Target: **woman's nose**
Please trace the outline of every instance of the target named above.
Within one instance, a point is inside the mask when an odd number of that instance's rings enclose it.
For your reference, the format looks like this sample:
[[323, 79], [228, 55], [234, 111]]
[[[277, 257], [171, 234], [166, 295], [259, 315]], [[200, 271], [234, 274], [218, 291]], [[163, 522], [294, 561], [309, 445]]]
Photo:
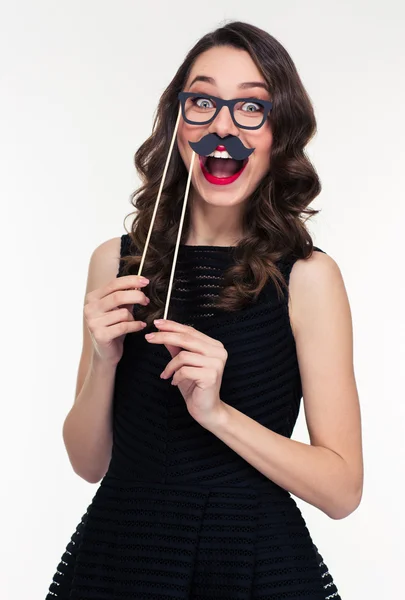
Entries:
[[210, 125], [210, 132], [217, 133], [220, 137], [224, 137], [227, 135], [233, 135], [237, 136], [239, 133], [239, 129], [234, 123], [231, 116], [229, 108], [227, 106], [223, 106], [213, 121]]

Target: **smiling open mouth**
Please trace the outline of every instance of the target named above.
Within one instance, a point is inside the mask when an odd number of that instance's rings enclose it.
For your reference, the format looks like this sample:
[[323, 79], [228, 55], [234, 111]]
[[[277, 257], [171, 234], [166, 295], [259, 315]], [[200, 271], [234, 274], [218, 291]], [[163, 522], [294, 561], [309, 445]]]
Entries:
[[237, 160], [230, 158], [218, 158], [210, 156], [203, 156], [199, 155], [200, 165], [205, 178], [211, 183], [218, 185], [224, 185], [229, 184], [236, 180], [243, 172], [250, 158], [243, 160]]

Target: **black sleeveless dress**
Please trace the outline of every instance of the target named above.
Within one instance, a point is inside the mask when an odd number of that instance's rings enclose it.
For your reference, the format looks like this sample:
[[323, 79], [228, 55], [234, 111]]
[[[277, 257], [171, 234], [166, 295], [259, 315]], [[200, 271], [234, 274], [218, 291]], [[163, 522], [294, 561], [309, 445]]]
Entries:
[[[180, 390], [159, 376], [171, 358], [165, 346], [148, 344], [143, 331], [126, 335], [123, 356], [117, 367], [114, 395], [114, 438], [110, 465], [91, 502], [67, 545], [47, 593], [46, 600], [341, 600], [328, 569], [311, 538], [301, 513], [290, 493], [269, 480], [213, 434], [198, 424], [189, 414]], [[231, 247], [181, 245], [179, 249], [169, 314], [222, 342], [228, 352], [220, 393], [221, 399], [279, 434], [290, 438], [298, 415], [302, 391], [294, 339], [290, 325], [287, 299], [278, 299], [273, 282], [269, 282], [255, 302], [236, 313], [227, 313], [211, 306], [212, 298], [218, 294], [224, 270], [231, 264], [235, 250]], [[284, 259], [279, 265], [288, 282], [293, 262]], [[129, 252], [129, 235], [121, 237], [121, 256]], [[122, 261], [118, 275], [122, 275]]]

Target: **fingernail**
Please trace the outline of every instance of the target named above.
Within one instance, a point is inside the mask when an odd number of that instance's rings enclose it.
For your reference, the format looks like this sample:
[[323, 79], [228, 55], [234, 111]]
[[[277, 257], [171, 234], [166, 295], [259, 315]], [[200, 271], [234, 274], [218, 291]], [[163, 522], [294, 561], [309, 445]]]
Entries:
[[149, 283], [149, 279], [146, 278], [142, 276], [141, 278], [140, 276], [140, 282], [145, 284]]
[[156, 335], [153, 333], [147, 333], [149, 334], [145, 334], [145, 338], [150, 339], [151, 339]]
[[154, 323], [159, 325], [163, 323], [165, 321], [162, 319], [156, 319], [155, 318]]

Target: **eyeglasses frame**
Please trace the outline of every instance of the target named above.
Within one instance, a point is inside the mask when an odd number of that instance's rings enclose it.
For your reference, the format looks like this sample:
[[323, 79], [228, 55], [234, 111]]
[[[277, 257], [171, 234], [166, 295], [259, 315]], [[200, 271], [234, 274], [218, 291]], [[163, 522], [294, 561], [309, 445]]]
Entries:
[[[184, 121], [192, 125], [206, 125], [210, 123], [215, 119], [219, 112], [224, 106], [228, 107], [232, 120], [236, 127], [244, 129], [253, 130], [258, 129], [262, 127], [272, 109], [273, 103], [270, 101], [254, 98], [239, 98], [227, 100], [208, 94], [207, 95], [196, 92], [185, 92], [183, 91], [178, 93], [178, 98], [181, 104], [181, 110]], [[206, 121], [202, 122], [193, 121], [187, 118], [185, 108], [185, 101], [191, 97], [196, 97], [212, 99], [216, 101], [216, 110], [213, 116]], [[236, 103], [242, 101], [254, 102], [262, 104], [264, 108], [263, 116], [263, 120], [259, 125], [253, 126], [240, 125], [235, 119], [234, 114], [234, 107]]]

